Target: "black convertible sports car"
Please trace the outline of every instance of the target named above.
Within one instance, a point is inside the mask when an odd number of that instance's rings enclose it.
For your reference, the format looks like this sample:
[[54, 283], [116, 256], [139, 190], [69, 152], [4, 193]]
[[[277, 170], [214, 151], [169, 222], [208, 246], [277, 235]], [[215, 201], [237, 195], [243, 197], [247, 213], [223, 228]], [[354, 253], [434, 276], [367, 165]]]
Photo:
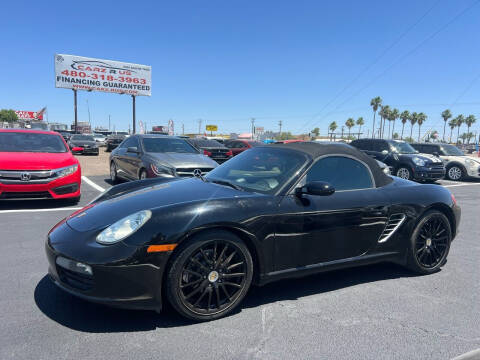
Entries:
[[293, 143], [257, 147], [243, 153], [211, 171], [207, 176], [187, 179], [157, 178], [125, 183], [111, 188], [87, 206], [61, 221], [49, 232], [46, 247], [51, 278], [59, 287], [86, 300], [124, 307], [161, 310], [164, 298], [182, 315], [195, 320], [211, 320], [226, 315], [241, 302], [252, 284], [260, 285], [279, 279], [306, 275], [322, 271], [386, 261], [402, 264], [419, 273], [428, 274], [437, 271], [446, 261], [451, 241], [455, 237], [460, 219], [460, 209], [451, 193], [439, 185], [415, 183], [386, 175], [379, 167], [375, 160], [350, 146], [339, 144]]

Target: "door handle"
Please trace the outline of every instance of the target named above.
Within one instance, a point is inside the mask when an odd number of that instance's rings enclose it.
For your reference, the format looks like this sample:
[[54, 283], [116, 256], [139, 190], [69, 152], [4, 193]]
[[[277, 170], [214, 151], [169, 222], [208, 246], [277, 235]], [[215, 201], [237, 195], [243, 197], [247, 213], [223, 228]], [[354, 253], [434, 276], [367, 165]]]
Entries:
[[385, 206], [373, 206], [365, 208], [367, 209], [365, 210], [373, 215], [379, 215], [377, 216], [385, 215], [387, 212], [387, 207]]

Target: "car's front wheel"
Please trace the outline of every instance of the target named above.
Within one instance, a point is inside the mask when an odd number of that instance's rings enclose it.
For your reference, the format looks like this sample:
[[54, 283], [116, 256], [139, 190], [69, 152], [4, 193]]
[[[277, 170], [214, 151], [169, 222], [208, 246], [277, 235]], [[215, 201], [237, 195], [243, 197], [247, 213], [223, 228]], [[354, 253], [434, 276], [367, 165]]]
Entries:
[[118, 178], [116, 166], [114, 161], [112, 161], [110, 165], [110, 179], [113, 184], [117, 183], [118, 182]]
[[183, 316], [198, 321], [206, 321], [220, 318], [231, 312], [242, 300], [246, 294], [251, 284], [253, 272], [253, 264], [251, 255], [248, 249], [242, 241], [232, 233], [225, 231], [212, 231], [201, 234], [187, 243], [176, 255], [168, 272], [166, 288], [168, 299], [172, 306]]
[[410, 169], [406, 167], [399, 167], [396, 172], [396, 176], [404, 179], [411, 180], [412, 178], [412, 173]]
[[408, 267], [415, 272], [422, 274], [429, 274], [438, 271], [445, 262], [449, 252], [452, 235], [450, 223], [447, 217], [442, 213], [435, 210], [427, 212], [418, 223], [413, 232], [410, 241], [410, 246], [408, 256]]
[[465, 173], [460, 165], [453, 165], [448, 168], [446, 172], [447, 178], [450, 180], [457, 181], [461, 180], [465, 177]]

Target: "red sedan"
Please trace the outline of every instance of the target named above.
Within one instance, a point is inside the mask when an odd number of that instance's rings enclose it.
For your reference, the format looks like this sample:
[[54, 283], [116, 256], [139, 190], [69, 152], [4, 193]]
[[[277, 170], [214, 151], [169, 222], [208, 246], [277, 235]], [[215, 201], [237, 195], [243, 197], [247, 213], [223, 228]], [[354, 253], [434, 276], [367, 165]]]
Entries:
[[248, 149], [257, 146], [264, 145], [266, 145], [258, 141], [248, 140], [225, 140], [224, 145], [232, 151], [233, 155], [234, 156]]
[[80, 164], [77, 159], [73, 156], [63, 138], [59, 133], [46, 131], [15, 129], [0, 129], [0, 199], [42, 199], [46, 198], [61, 199], [70, 198], [74, 203], [80, 199], [81, 174]]

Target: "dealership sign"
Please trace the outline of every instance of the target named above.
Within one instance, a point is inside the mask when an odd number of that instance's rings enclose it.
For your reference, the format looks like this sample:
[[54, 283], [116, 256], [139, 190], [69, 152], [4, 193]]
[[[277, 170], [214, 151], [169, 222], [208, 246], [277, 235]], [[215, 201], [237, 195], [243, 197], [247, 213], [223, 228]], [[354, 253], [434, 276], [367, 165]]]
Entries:
[[43, 112], [27, 111], [15, 110], [15, 112], [19, 120], [43, 120]]
[[55, 87], [62, 88], [125, 94], [137, 96], [151, 96], [151, 66], [107, 60], [60, 54], [55, 54]]

